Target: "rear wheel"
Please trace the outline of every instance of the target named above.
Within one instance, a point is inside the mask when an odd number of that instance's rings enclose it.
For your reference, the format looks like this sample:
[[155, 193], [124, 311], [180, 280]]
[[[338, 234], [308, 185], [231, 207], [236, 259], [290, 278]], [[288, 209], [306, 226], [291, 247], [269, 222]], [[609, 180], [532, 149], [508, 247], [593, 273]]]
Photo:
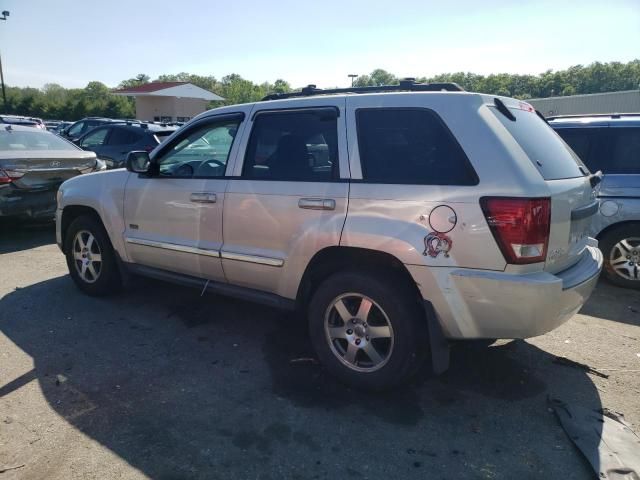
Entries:
[[121, 285], [121, 281], [112, 245], [102, 224], [92, 216], [84, 215], [77, 218], [71, 223], [65, 235], [65, 250], [67, 263], [71, 277], [79, 288], [87, 294], [98, 296], [110, 294], [118, 291]]
[[604, 273], [608, 280], [615, 284], [623, 287], [640, 289], [640, 225], [629, 224], [612, 229], [603, 236], [600, 241], [600, 249], [602, 250], [604, 258]]
[[320, 359], [329, 371], [344, 382], [361, 388], [378, 390], [392, 387], [406, 381], [420, 366], [428, 349], [426, 322], [411, 291], [399, 282], [358, 272], [341, 272], [328, 277], [314, 293], [310, 306], [309, 316], [311, 341]]

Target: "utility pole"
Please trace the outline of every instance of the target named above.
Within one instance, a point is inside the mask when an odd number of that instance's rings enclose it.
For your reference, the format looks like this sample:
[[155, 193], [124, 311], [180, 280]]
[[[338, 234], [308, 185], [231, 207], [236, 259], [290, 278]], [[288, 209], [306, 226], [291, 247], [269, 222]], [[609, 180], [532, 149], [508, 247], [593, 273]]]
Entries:
[[[7, 104], [5, 86], [3, 72], [2, 68], [1, 55], [0, 57], [0, 80], [2, 88], [3, 104], [3, 108], [5, 109], [7, 108]], [[5, 10], [6, 11], [2, 11], [2, 15], [0, 18], [0, 20], [6, 21], [8, 16], [10, 16], [10, 12]]]
[[348, 77], [351, 78], [351, 85], [353, 88], [354, 84], [354, 80], [360, 75], [356, 74], [348, 74]]

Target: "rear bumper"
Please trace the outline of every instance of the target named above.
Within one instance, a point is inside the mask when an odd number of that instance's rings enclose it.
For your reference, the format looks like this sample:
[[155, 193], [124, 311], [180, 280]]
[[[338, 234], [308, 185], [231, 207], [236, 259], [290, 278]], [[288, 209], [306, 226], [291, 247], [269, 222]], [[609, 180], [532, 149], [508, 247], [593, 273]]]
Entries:
[[56, 189], [50, 189], [38, 191], [33, 191], [18, 189], [10, 185], [0, 186], [0, 217], [8, 217], [53, 218], [56, 210]]
[[425, 298], [432, 302], [447, 338], [526, 338], [541, 335], [560, 326], [575, 314], [587, 300], [596, 284], [603, 264], [602, 254], [596, 247], [586, 247], [579, 261], [564, 271], [554, 274], [543, 272], [524, 274], [461, 269], [446, 269], [450, 272], [439, 272], [433, 277], [442, 294], [432, 298], [428, 297], [435, 289], [424, 290], [428, 281], [419, 284]]

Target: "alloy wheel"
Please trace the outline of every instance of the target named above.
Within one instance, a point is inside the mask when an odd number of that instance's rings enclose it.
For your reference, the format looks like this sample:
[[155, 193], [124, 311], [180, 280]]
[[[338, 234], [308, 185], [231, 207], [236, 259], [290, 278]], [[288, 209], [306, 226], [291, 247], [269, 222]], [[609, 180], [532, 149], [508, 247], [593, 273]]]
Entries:
[[77, 272], [82, 280], [87, 283], [95, 283], [100, 276], [102, 264], [101, 251], [99, 244], [93, 234], [85, 229], [77, 232], [73, 241], [72, 250], [74, 262]]
[[349, 368], [361, 372], [371, 372], [382, 368], [388, 361], [392, 353], [394, 345], [394, 335], [391, 323], [387, 315], [381, 307], [369, 297], [358, 293], [346, 293], [335, 298], [331, 303], [325, 314], [325, 328], [326, 338], [334, 355], [345, 365]]

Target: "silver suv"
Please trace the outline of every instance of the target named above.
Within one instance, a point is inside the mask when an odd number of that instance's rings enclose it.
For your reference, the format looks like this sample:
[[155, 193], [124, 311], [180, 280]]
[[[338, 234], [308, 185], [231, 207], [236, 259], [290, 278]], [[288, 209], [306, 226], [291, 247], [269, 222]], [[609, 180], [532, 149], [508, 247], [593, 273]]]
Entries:
[[132, 152], [124, 168], [65, 181], [58, 195], [57, 242], [65, 254], [71, 276], [80, 289], [93, 296], [115, 292], [128, 274], [141, 274], [304, 313], [316, 353], [326, 367], [344, 381], [363, 388], [382, 389], [405, 381], [429, 354], [436, 373], [448, 366], [448, 339], [522, 338], [540, 335], [562, 324], [579, 310], [592, 291], [602, 267], [602, 255], [586, 232], [597, 207], [592, 186], [597, 180], [529, 104], [512, 99], [464, 92], [455, 84], [428, 85], [404, 82], [397, 86], [322, 91], [311, 86], [298, 93], [267, 97], [264, 101], [215, 109], [196, 117], [151, 152]]
[[602, 182], [598, 188], [599, 211], [591, 225], [590, 234], [597, 238], [604, 256], [604, 274], [612, 283], [625, 287], [640, 289], [640, 114], [619, 114], [601, 115], [576, 115], [550, 118], [549, 123], [572, 148], [592, 171], [601, 170], [604, 174]]

